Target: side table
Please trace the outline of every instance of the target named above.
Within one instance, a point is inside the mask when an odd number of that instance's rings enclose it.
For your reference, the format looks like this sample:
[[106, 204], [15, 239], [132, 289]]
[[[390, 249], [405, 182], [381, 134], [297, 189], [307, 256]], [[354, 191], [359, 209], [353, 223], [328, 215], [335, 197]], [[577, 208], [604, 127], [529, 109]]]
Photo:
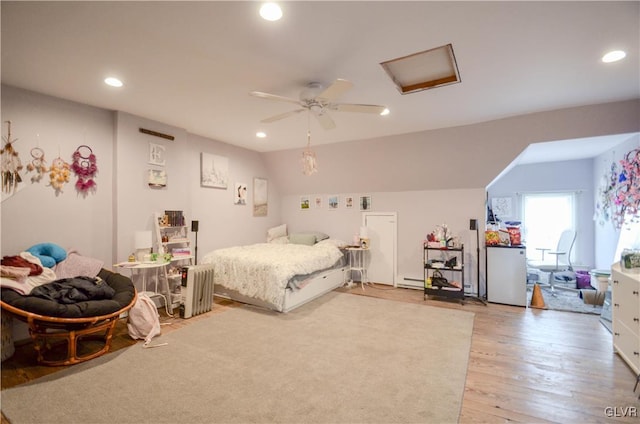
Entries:
[[[345, 249], [349, 252], [349, 263], [351, 272], [358, 272], [360, 275], [360, 280], [362, 289], [364, 290], [364, 285], [368, 284], [367, 273], [366, 261], [365, 254], [369, 249], [360, 247], [350, 246]], [[351, 283], [353, 280], [351, 277]]]
[[[142, 276], [142, 293], [144, 293], [151, 297], [158, 296], [164, 299], [165, 310], [169, 316], [173, 316], [173, 304], [169, 301], [171, 290], [170, 292], [169, 281], [167, 270], [167, 266], [172, 262], [155, 261], [157, 262], [123, 262], [113, 265], [116, 267], [130, 269], [133, 278], [134, 270]], [[150, 270], [155, 270], [155, 283], [153, 291], [147, 291], [147, 275]], [[158, 282], [161, 277], [166, 295], [158, 291]]]

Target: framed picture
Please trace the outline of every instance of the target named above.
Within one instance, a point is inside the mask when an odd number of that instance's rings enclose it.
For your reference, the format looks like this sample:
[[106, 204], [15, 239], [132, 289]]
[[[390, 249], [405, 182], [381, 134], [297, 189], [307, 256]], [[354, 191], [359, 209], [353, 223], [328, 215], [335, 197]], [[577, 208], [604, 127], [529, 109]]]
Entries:
[[334, 210], [338, 209], [339, 205], [339, 199], [338, 195], [330, 195], [327, 197], [327, 201], [329, 210]]
[[371, 197], [369, 196], [360, 196], [360, 210], [370, 210], [371, 208]]
[[165, 146], [153, 143], [149, 143], [149, 164], [160, 166], [165, 166], [166, 162], [166, 158], [165, 157], [166, 153]]
[[201, 155], [201, 186], [206, 187], [222, 188], [226, 189], [228, 185], [229, 175], [229, 167], [228, 158], [202, 152]]
[[355, 200], [354, 202], [354, 197], [350, 195], [346, 195], [344, 199], [344, 204], [345, 208], [350, 209], [352, 209], [354, 206]]
[[268, 183], [267, 179], [255, 177], [253, 182], [254, 186], [253, 193], [253, 216], [258, 217], [267, 216], [268, 212]]
[[321, 196], [315, 196], [314, 199], [314, 207], [318, 209], [321, 209], [323, 204], [323, 197]]
[[512, 206], [512, 201], [511, 197], [497, 197], [492, 199], [492, 207], [493, 213], [495, 217], [503, 218], [512, 217], [513, 213]]
[[300, 209], [303, 210], [309, 210], [310, 208], [310, 200], [309, 196], [301, 196], [300, 199]]
[[234, 198], [234, 204], [241, 205], [246, 205], [247, 191], [247, 184], [245, 183], [236, 183], [235, 185]]
[[148, 186], [152, 188], [162, 188], [166, 187], [167, 183], [167, 175], [165, 170], [148, 169]]

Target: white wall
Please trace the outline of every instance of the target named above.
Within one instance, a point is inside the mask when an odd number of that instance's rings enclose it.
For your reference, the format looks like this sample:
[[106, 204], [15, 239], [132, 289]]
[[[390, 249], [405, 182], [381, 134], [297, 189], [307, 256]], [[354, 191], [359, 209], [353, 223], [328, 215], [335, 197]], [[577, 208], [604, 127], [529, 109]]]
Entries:
[[[114, 229], [112, 217], [112, 206], [114, 198], [113, 163], [114, 116], [112, 112], [2, 85], [2, 120], [3, 137], [7, 135], [7, 120], [12, 121], [12, 137], [18, 139], [14, 146], [25, 168], [21, 173], [23, 181], [18, 192], [2, 201], [1, 208], [1, 255], [14, 255], [37, 243], [52, 242], [111, 264]], [[60, 156], [68, 163], [72, 163], [72, 153], [82, 144], [90, 146], [97, 159], [97, 190], [83, 198], [74, 188], [77, 178], [72, 175], [58, 195], [50, 185], [48, 173], [37, 183], [30, 182], [33, 173], [26, 173], [26, 166], [32, 159], [30, 152], [32, 148], [39, 147], [44, 151], [47, 164], [51, 165], [52, 160]]]
[[[522, 221], [521, 201], [523, 193], [558, 191], [568, 191], [577, 193], [577, 215], [576, 228], [577, 234], [574, 249], [575, 260], [573, 264], [577, 267], [593, 268], [595, 262], [593, 218], [593, 172], [592, 159], [584, 159], [582, 160], [550, 162], [515, 166], [493, 183], [488, 189], [488, 200], [490, 206], [492, 198], [501, 197], [507, 197], [512, 199], [514, 215], [510, 217], [502, 217], [506, 220]], [[526, 229], [522, 229], [526, 236]]]
[[[85, 144], [91, 147], [97, 158], [97, 191], [83, 198], [75, 192], [73, 177], [58, 196], [47, 185], [47, 175], [40, 183], [32, 184], [28, 173], [22, 172], [23, 183], [19, 192], [3, 201], [1, 205], [1, 255], [14, 255], [36, 243], [48, 241], [104, 261], [106, 267], [123, 260], [134, 250], [133, 236], [135, 231], [152, 229], [153, 212], [174, 209], [183, 210], [189, 222], [194, 219], [201, 221], [198, 236], [199, 258], [214, 248], [265, 241], [267, 229], [280, 221], [280, 204], [277, 184], [273, 182], [259, 153], [190, 134], [185, 130], [121, 112], [112, 112], [8, 86], [2, 86], [2, 120], [12, 120], [12, 136], [19, 139], [15, 146], [25, 167], [30, 158], [30, 148], [40, 145], [49, 163], [60, 154], [68, 163], [78, 145]], [[200, 187], [200, 152], [226, 156], [229, 160], [230, 184], [228, 190]], [[269, 180], [269, 211], [267, 217], [252, 217], [253, 176]], [[147, 176], [150, 168], [165, 169], [168, 175], [168, 187], [160, 189], [149, 188]], [[149, 164], [149, 142], [166, 147], [166, 163], [163, 168]], [[233, 204], [234, 182], [248, 183], [248, 205], [242, 206]], [[140, 127], [175, 136], [173, 141], [140, 133]]]
[[[615, 256], [616, 248], [622, 231], [631, 231], [625, 227], [621, 229], [615, 228], [611, 221], [602, 219], [598, 216], [594, 221], [595, 265], [596, 269], [609, 269], [612, 263], [619, 261]], [[596, 197], [594, 204], [597, 199], [603, 178], [608, 179], [610, 175], [612, 163], [616, 163], [618, 173], [621, 169], [619, 162], [626, 153], [634, 149], [640, 148], [640, 135], [635, 135], [623, 143], [593, 159], [593, 178], [594, 192]]]
[[[385, 192], [347, 193], [337, 193], [341, 201], [340, 207], [334, 210], [328, 209], [326, 200], [328, 193], [318, 193], [310, 195], [312, 199], [316, 196], [321, 196], [324, 200], [323, 208], [300, 209], [300, 196], [286, 195], [282, 197], [282, 222], [287, 223], [290, 232], [321, 231], [349, 243], [359, 231], [362, 220], [362, 213], [357, 202], [352, 209], [345, 209], [343, 201], [345, 195], [353, 195], [357, 201], [361, 195], [371, 196], [371, 212], [396, 212], [398, 217], [398, 245], [397, 283], [401, 284], [404, 278], [423, 279], [422, 254], [422, 246], [427, 234], [435, 230], [436, 225], [446, 223], [452, 231], [465, 244], [465, 282], [476, 282], [476, 233], [469, 230], [469, 219], [477, 219], [483, 225], [485, 189], [457, 189], [455, 190], [436, 190]], [[480, 277], [484, 278], [483, 268]]]

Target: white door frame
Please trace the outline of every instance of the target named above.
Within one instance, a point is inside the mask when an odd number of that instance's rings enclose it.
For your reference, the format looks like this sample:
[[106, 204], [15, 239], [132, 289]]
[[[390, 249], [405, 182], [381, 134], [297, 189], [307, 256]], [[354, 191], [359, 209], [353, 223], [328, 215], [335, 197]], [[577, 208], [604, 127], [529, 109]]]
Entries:
[[365, 226], [366, 222], [368, 216], [387, 216], [392, 219], [394, 224], [393, 231], [393, 287], [397, 287], [398, 276], [397, 273], [397, 212], [362, 212], [362, 226]]

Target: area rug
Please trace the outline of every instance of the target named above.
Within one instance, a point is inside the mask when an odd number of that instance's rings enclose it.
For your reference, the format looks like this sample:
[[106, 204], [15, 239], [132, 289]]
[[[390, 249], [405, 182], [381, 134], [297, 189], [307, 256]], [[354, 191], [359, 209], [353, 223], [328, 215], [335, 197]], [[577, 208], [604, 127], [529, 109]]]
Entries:
[[[569, 290], [561, 288], [556, 288], [555, 293], [551, 291], [550, 287], [546, 286], [541, 286], [542, 293], [547, 309], [560, 311], [582, 313], [600, 315], [602, 311], [602, 306], [600, 305], [587, 304], [580, 296], [580, 290]], [[532, 287], [527, 287], [527, 304], [530, 304], [532, 293]]]
[[278, 423], [453, 423], [458, 421], [466, 377], [474, 315], [468, 312], [332, 292], [287, 314], [280, 314], [245, 306], [214, 315], [154, 339], [154, 343], [169, 343], [161, 347], [146, 350], [139, 344], [2, 392], [2, 410], [11, 423]]

